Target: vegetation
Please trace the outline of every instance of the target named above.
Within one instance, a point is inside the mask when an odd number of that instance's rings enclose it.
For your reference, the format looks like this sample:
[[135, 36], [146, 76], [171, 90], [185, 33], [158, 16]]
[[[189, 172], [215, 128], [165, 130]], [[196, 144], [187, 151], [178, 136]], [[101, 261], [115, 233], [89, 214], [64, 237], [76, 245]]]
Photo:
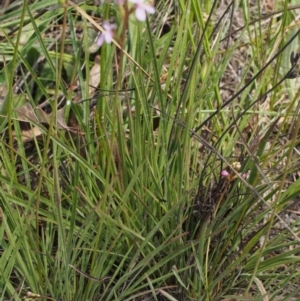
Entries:
[[[299, 274], [300, 257], [298, 196], [300, 192], [299, 177], [299, 101], [298, 54], [299, 32], [297, 20], [300, 7], [291, 1], [183, 1], [163, 0], [155, 2], [155, 14], [148, 14], [146, 21], [137, 20], [134, 1], [58, 1], [4, 1], [0, 9], [1, 90], [0, 197], [0, 300], [122, 301], [137, 300], [197, 300], [201, 301], [238, 300], [298, 300], [300, 295]], [[117, 25], [111, 29], [115, 41], [99, 40], [104, 20]]]

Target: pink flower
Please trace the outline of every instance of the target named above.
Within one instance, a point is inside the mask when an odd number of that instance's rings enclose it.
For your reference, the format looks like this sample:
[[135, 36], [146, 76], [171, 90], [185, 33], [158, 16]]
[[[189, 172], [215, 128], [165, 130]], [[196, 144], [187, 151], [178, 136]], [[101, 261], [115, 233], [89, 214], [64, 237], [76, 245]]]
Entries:
[[136, 18], [140, 21], [145, 21], [146, 19], [146, 13], [153, 14], [155, 13], [155, 9], [152, 5], [145, 3], [144, 4], [145, 0], [129, 0], [129, 2], [133, 3], [135, 6], [135, 12]]
[[104, 21], [102, 25], [105, 31], [101, 33], [97, 41], [97, 45], [100, 46], [102, 46], [104, 42], [109, 43], [111, 43], [113, 39], [114, 33], [115, 28], [116, 30], [116, 26], [115, 24], [111, 24], [107, 21]]
[[221, 172], [221, 176], [225, 178], [229, 177], [229, 173], [225, 170], [224, 170], [222, 171]]

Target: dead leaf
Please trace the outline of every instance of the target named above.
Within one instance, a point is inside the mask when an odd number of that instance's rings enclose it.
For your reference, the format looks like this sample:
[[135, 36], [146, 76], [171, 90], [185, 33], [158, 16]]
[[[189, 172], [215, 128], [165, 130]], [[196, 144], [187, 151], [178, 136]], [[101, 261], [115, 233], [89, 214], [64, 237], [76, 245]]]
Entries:
[[71, 128], [69, 128], [65, 121], [64, 114], [65, 109], [64, 107], [60, 109], [57, 112], [56, 119], [57, 117], [57, 125], [59, 129], [64, 129], [70, 131], [72, 131]]
[[[23, 122], [33, 122], [38, 124], [41, 123], [45, 124], [49, 124], [51, 115], [44, 112], [40, 107], [36, 107], [35, 110], [30, 103], [27, 103], [21, 107], [17, 109], [16, 108], [17, 115], [16, 119]], [[59, 129], [64, 129], [69, 131], [71, 130], [66, 123], [64, 117], [64, 112], [65, 108], [63, 107], [57, 111], [57, 125]]]
[[[38, 124], [44, 124], [49, 125], [51, 115], [43, 111], [41, 107], [38, 106], [34, 109], [31, 104], [27, 102], [19, 108], [15, 110], [16, 114], [16, 120], [27, 123], [32, 122]], [[65, 120], [64, 112], [66, 111], [64, 107], [56, 111], [58, 112], [56, 114], [57, 122], [57, 128], [60, 129], [65, 130], [72, 133], [76, 133], [76, 135], [84, 135], [79, 129], [79, 127], [72, 127], [72, 128], [68, 126]], [[27, 130], [22, 130], [22, 136], [21, 138], [24, 143], [31, 141], [36, 137], [41, 136], [42, 132], [37, 126], [31, 126], [33, 127]], [[14, 139], [17, 133], [13, 132]]]
[[0, 85], [0, 108], [2, 107], [4, 100], [8, 92], [7, 89], [6, 85]]
[[40, 108], [38, 107], [35, 109], [33, 108], [31, 104], [27, 102], [22, 106], [14, 111], [18, 112], [17, 113], [17, 115], [16, 119], [20, 121], [27, 122], [32, 121], [30, 122], [39, 123], [48, 123], [48, 117], [46, 113]]
[[99, 61], [96, 57], [95, 62], [95, 63], [93, 66], [90, 71], [90, 77], [89, 81], [90, 87], [89, 92], [89, 96], [91, 99], [94, 95], [96, 90], [100, 83], [100, 64], [97, 62]]
[[[23, 143], [29, 142], [32, 141], [36, 136], [36, 138], [42, 134], [42, 132], [38, 127], [34, 127], [28, 130], [24, 130], [23, 129], [21, 138]], [[16, 133], [14, 130], [12, 133], [13, 138], [16, 139]]]

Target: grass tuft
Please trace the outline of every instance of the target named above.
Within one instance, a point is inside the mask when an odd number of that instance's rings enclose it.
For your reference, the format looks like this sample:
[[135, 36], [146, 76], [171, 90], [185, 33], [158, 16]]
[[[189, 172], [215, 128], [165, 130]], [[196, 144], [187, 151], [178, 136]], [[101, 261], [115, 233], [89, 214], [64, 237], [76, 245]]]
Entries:
[[[26, 1], [0, 4], [0, 98], [1, 104], [0, 113], [0, 238], [0, 300], [61, 300], [68, 301], [181, 300], [217, 301], [242, 300], [299, 300], [299, 169], [299, 112], [298, 97], [299, 65], [297, 17], [300, 6], [288, 2], [237, 1], [155, 1], [155, 14], [148, 14], [145, 22], [138, 21], [134, 5], [129, 0], [120, 5], [113, 1], [39, 1]], [[97, 41], [103, 30], [105, 19], [116, 26], [112, 42], [98, 46]]]

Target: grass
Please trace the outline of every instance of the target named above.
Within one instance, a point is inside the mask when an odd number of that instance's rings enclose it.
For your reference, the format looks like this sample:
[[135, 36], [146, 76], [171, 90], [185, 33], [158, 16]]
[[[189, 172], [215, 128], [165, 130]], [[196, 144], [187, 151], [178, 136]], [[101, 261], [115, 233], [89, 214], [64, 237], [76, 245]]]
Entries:
[[[257, 1], [226, 5], [221, 1], [157, 1], [155, 15], [149, 15], [146, 22], [138, 22], [133, 14], [111, 2], [106, 2], [100, 6], [91, 1], [25, 1], [2, 4], [0, 11], [1, 86], [0, 201], [0, 238], [0, 300], [120, 300], [198, 300], [202, 301], [235, 300], [297, 300], [299, 296], [299, 210], [297, 206], [299, 191], [299, 150], [298, 62], [297, 47], [299, 36], [296, 18], [299, 8], [288, 1], [270, 2], [271, 8]], [[101, 28], [99, 24], [107, 18], [118, 25], [114, 42], [97, 48], [94, 41]], [[220, 175], [225, 169], [228, 173], [227, 178]]]

